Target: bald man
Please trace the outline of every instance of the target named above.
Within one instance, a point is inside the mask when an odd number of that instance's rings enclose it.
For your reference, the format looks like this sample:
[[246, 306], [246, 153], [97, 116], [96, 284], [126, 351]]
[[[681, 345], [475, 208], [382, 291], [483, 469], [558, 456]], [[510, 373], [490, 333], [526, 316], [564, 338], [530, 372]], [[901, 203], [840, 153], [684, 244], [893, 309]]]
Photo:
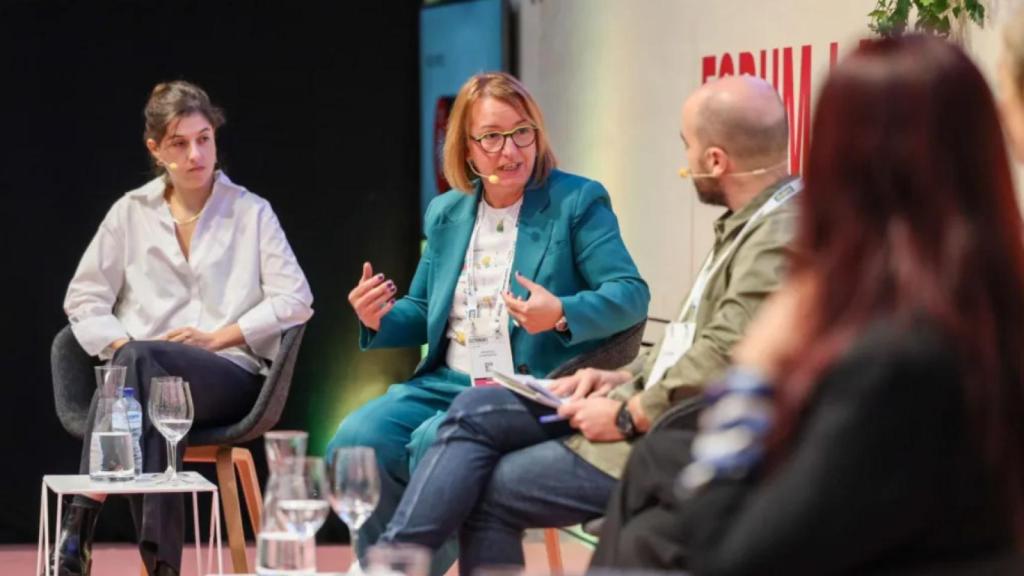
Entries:
[[[729, 352], [764, 299], [780, 285], [794, 214], [790, 199], [800, 184], [786, 172], [787, 124], [782, 104], [772, 87], [754, 78], [730, 78], [704, 86], [684, 105], [681, 134], [700, 201], [728, 209], [715, 223], [715, 252], [656, 352], [616, 371], [582, 370], [555, 383], [552, 389], [573, 399], [558, 410], [565, 420], [551, 423], [549, 410], [501, 388], [474, 388], [459, 395], [450, 408], [434, 442], [415, 474], [381, 541], [415, 543], [437, 549], [456, 531], [460, 536], [460, 573], [468, 576], [484, 565], [523, 565], [520, 538], [525, 528], [572, 525], [604, 514], [634, 443], [674, 404], [680, 404], [683, 421], [695, 411], [685, 403], [698, 395], [704, 383], [722, 373], [729, 362]], [[688, 443], [668, 447], [678, 454], [656, 463], [659, 481], [651, 485], [671, 496], [671, 480], [685, 462], [676, 456], [688, 454]], [[626, 488], [648, 490], [647, 468], [630, 467]], [[614, 516], [625, 523], [640, 508], [627, 493], [618, 493], [614, 505], [628, 507], [628, 513]], [[661, 432], [652, 432], [649, 443], [661, 447]], [[613, 549], [606, 556], [612, 565], [619, 558]], [[670, 219], [656, 224], [674, 225]]]
[[730, 352], [767, 296], [780, 286], [787, 263], [787, 247], [795, 230], [796, 204], [791, 201], [801, 187], [800, 181], [787, 173], [788, 127], [785, 111], [776, 91], [761, 79], [745, 76], [725, 78], [705, 85], [688, 98], [682, 108], [680, 135], [693, 181], [700, 201], [728, 209], [714, 223], [715, 244], [677, 317], [654, 352], [618, 373], [593, 371], [576, 375], [575, 394], [587, 389], [600, 391], [619, 384], [606, 398], [588, 397], [564, 410], [584, 413], [588, 402], [618, 401], [621, 407], [616, 420], [618, 434], [636, 442], [602, 443], [576, 437], [568, 445], [590, 462], [612, 473], [620, 466], [630, 445], [634, 447], [608, 508], [599, 545], [592, 559], [592, 568], [686, 569], [685, 527], [680, 525], [674, 483], [688, 461], [703, 386], [721, 375], [730, 362]]

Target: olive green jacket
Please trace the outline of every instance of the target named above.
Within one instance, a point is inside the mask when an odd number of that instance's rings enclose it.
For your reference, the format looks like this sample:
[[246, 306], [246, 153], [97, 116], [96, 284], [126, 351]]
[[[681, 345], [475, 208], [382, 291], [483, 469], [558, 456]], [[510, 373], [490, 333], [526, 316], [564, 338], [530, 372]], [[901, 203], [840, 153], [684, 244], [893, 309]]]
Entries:
[[[653, 422], [673, 404], [700, 393], [705, 383], [721, 375], [729, 364], [731, 350], [739, 340], [765, 298], [780, 286], [786, 270], [789, 247], [796, 225], [796, 198], [792, 198], [753, 223], [750, 230], [709, 280], [701, 299], [696, 318], [682, 318], [695, 321], [695, 334], [692, 346], [672, 368], [655, 385], [645, 390], [644, 385], [651, 372], [662, 343], [647, 353], [643, 353], [625, 368], [636, 376], [612, 391], [608, 397], [624, 401], [639, 393], [644, 414]], [[567, 446], [599, 469], [616, 478], [622, 474], [632, 442], [590, 442], [577, 433], [566, 440]], [[714, 222], [715, 242], [713, 252], [720, 255], [737, 238], [745, 223], [782, 187], [796, 179], [787, 177], [766, 189], [736, 213], [727, 212]]]

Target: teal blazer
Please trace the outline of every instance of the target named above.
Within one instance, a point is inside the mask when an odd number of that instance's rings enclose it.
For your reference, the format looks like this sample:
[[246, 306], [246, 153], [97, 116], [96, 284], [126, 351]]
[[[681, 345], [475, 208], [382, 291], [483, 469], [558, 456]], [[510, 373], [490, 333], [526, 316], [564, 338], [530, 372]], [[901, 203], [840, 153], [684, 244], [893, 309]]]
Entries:
[[[513, 270], [540, 284], [561, 300], [570, 331], [562, 332], [550, 331], [533, 335], [510, 323], [511, 345], [516, 372], [542, 377], [565, 361], [597, 346], [600, 341], [645, 319], [650, 296], [648, 286], [642, 278], [624, 244], [606, 189], [598, 182], [555, 170], [543, 184], [526, 189], [520, 213]], [[374, 332], [361, 324], [360, 345], [362, 349], [417, 346], [428, 343], [428, 353], [416, 369], [415, 377], [443, 366], [448, 342], [445, 335], [454, 294], [482, 196], [482, 186], [478, 181], [472, 194], [451, 190], [430, 201], [425, 218], [426, 245], [407, 295], [399, 299], [389, 313], [381, 319], [380, 331]], [[509, 288], [516, 296], [528, 297], [526, 290], [512, 277]]]

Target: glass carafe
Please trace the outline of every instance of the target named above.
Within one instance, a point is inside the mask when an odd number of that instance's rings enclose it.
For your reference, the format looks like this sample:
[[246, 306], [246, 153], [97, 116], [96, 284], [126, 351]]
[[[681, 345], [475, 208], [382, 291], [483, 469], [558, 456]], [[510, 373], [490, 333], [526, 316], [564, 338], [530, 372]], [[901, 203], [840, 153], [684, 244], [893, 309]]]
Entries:
[[93, 416], [90, 439], [89, 475], [92, 480], [101, 481], [112, 481], [131, 480], [136, 475], [132, 438], [128, 422], [128, 416], [123, 402], [118, 402], [122, 396], [125, 378], [125, 368], [121, 366], [97, 366], [95, 370], [97, 383], [96, 404]]
[[306, 453], [308, 434], [303, 431], [270, 431], [264, 435], [269, 475], [264, 500], [264, 507], [260, 531], [257, 537], [257, 575], [289, 575], [306, 574], [312, 571], [308, 567], [315, 567], [315, 541], [313, 536], [303, 537], [290, 532], [284, 524], [278, 509], [280, 491], [277, 486], [289, 478], [302, 474], [304, 457]]

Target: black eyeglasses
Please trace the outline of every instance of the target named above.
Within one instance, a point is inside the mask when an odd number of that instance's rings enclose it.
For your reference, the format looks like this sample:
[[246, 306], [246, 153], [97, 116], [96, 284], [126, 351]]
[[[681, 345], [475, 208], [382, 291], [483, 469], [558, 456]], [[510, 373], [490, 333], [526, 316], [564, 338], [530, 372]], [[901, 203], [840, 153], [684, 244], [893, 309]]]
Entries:
[[531, 145], [535, 142], [538, 129], [533, 126], [521, 126], [510, 131], [504, 132], [489, 132], [479, 136], [470, 138], [478, 143], [485, 152], [493, 153], [501, 151], [505, 145], [506, 139], [510, 137], [515, 145], [519, 148], [523, 148]]

